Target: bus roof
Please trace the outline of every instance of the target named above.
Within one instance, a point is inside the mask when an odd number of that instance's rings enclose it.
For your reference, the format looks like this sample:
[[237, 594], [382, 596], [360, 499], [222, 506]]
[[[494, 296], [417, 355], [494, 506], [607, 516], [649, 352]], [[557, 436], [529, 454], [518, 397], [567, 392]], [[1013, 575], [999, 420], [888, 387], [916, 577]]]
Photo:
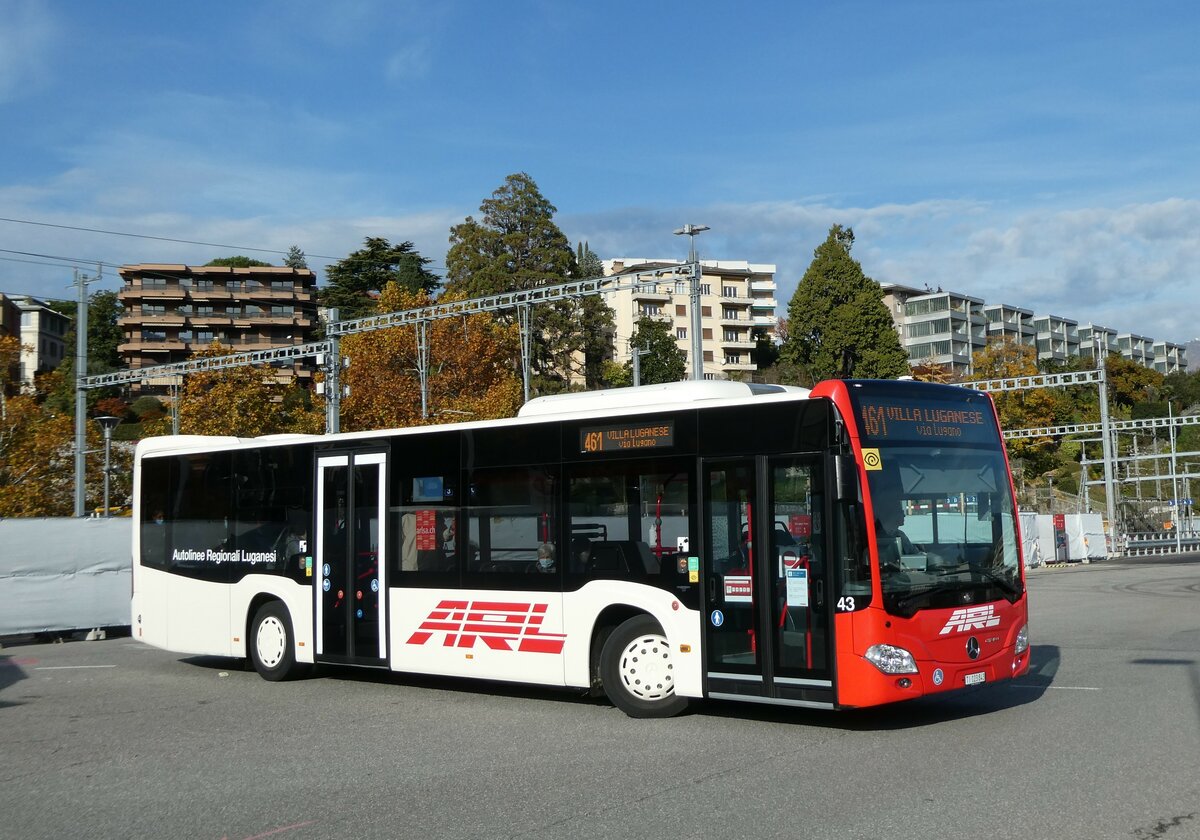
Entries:
[[439, 430], [467, 430], [508, 425], [523, 425], [542, 421], [615, 416], [713, 406], [720, 404], [744, 404], [759, 399], [803, 400], [809, 397], [810, 389], [791, 386], [723, 381], [686, 381], [679, 382], [538, 397], [525, 404], [516, 417], [492, 420], [479, 420], [441, 425], [357, 431], [330, 435], [283, 434], [251, 437], [186, 435], [145, 438], [137, 444], [136, 457], [170, 452], [175, 453], [319, 441], [340, 440], [352, 441], [384, 435], [417, 434]]
[[805, 398], [810, 393], [808, 389], [791, 386], [724, 381], [685, 381], [668, 383], [538, 397], [525, 404], [517, 413], [520, 418], [567, 414], [589, 415], [628, 409], [650, 410], [679, 408], [689, 404], [718, 400], [737, 400], [770, 395], [788, 395], [796, 399]]

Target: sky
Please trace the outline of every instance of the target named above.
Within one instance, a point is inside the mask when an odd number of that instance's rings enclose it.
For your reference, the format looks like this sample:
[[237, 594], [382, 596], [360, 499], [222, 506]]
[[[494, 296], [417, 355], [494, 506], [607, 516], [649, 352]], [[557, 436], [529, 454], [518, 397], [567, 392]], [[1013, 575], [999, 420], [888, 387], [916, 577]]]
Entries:
[[435, 270], [444, 266], [449, 234], [513, 173], [526, 171], [557, 210], [555, 221], [572, 242], [585, 241], [601, 257], [685, 258], [688, 243], [671, 232], [688, 222], [711, 227], [695, 240], [701, 258], [776, 264], [780, 315], [832, 223], [854, 228], [854, 258], [878, 282], [939, 288], [1179, 343], [1200, 336], [1196, 304], [1200, 272], [1200, 4], [1188, 1], [864, 0], [860, 2], [494, 2], [371, 0], [173, 3], [0, 0], [0, 292], [71, 298], [73, 267], [101, 276], [94, 289], [119, 289], [116, 266], [142, 262], [193, 263], [238, 253], [277, 263], [296, 244], [317, 270], [357, 249], [368, 235], [413, 242]]

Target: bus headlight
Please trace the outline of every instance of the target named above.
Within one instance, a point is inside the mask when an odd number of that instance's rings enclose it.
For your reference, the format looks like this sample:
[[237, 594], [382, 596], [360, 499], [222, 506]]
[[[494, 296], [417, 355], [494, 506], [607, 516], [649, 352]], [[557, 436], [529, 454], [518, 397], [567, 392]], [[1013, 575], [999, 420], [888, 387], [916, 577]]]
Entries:
[[1025, 652], [1029, 648], [1028, 625], [1024, 624], [1019, 630], [1016, 638], [1014, 655], [1019, 655]]
[[876, 644], [867, 649], [864, 657], [882, 672], [888, 674], [917, 673], [918, 669], [911, 653], [902, 648], [886, 644]]

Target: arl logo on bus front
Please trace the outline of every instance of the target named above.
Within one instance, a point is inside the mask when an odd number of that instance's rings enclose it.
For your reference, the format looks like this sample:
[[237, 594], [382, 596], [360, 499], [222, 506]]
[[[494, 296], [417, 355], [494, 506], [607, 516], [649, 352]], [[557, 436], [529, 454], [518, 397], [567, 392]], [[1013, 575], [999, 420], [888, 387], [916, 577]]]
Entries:
[[442, 600], [432, 611], [405, 643], [411, 645], [424, 645], [435, 636], [441, 636], [443, 647], [473, 648], [479, 640], [490, 650], [556, 654], [561, 654], [567, 637], [563, 634], [542, 633], [540, 629], [547, 609], [547, 605], [521, 602]]

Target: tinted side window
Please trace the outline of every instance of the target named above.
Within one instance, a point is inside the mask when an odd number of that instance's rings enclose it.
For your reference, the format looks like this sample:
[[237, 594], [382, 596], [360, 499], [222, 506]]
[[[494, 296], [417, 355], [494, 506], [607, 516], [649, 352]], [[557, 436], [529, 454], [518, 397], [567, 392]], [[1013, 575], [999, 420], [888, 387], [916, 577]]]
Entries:
[[554, 468], [534, 466], [478, 470], [470, 474], [468, 492], [466, 561], [469, 586], [552, 589], [559, 586], [561, 566], [556, 538], [555, 500], [557, 491], [557, 474]]
[[144, 458], [141, 463], [140, 534], [140, 562], [146, 567], [164, 570], [168, 568], [171, 556], [168, 537], [169, 526], [166, 520], [166, 513], [170, 508], [168, 491], [178, 473], [178, 459], [169, 457]]
[[237, 558], [230, 531], [234, 520], [232, 452], [216, 452], [173, 457], [176, 470], [165, 513], [167, 556], [168, 568], [175, 573], [206, 580], [227, 582]]
[[572, 465], [567, 477], [567, 531], [570, 536], [566, 565], [570, 585], [579, 586], [592, 579], [616, 579], [635, 580], [675, 591], [685, 603], [693, 607], [699, 584], [690, 582], [689, 557], [694, 557], [691, 546], [694, 500], [691, 459], [676, 458], [602, 462]]
[[232, 576], [235, 580], [248, 573], [271, 573], [285, 575], [300, 583], [311, 583], [312, 553], [309, 543], [313, 500], [312, 450], [289, 447], [271, 447], [258, 450], [239, 452], [235, 458], [234, 495], [235, 499], [234, 546], [239, 552]]

